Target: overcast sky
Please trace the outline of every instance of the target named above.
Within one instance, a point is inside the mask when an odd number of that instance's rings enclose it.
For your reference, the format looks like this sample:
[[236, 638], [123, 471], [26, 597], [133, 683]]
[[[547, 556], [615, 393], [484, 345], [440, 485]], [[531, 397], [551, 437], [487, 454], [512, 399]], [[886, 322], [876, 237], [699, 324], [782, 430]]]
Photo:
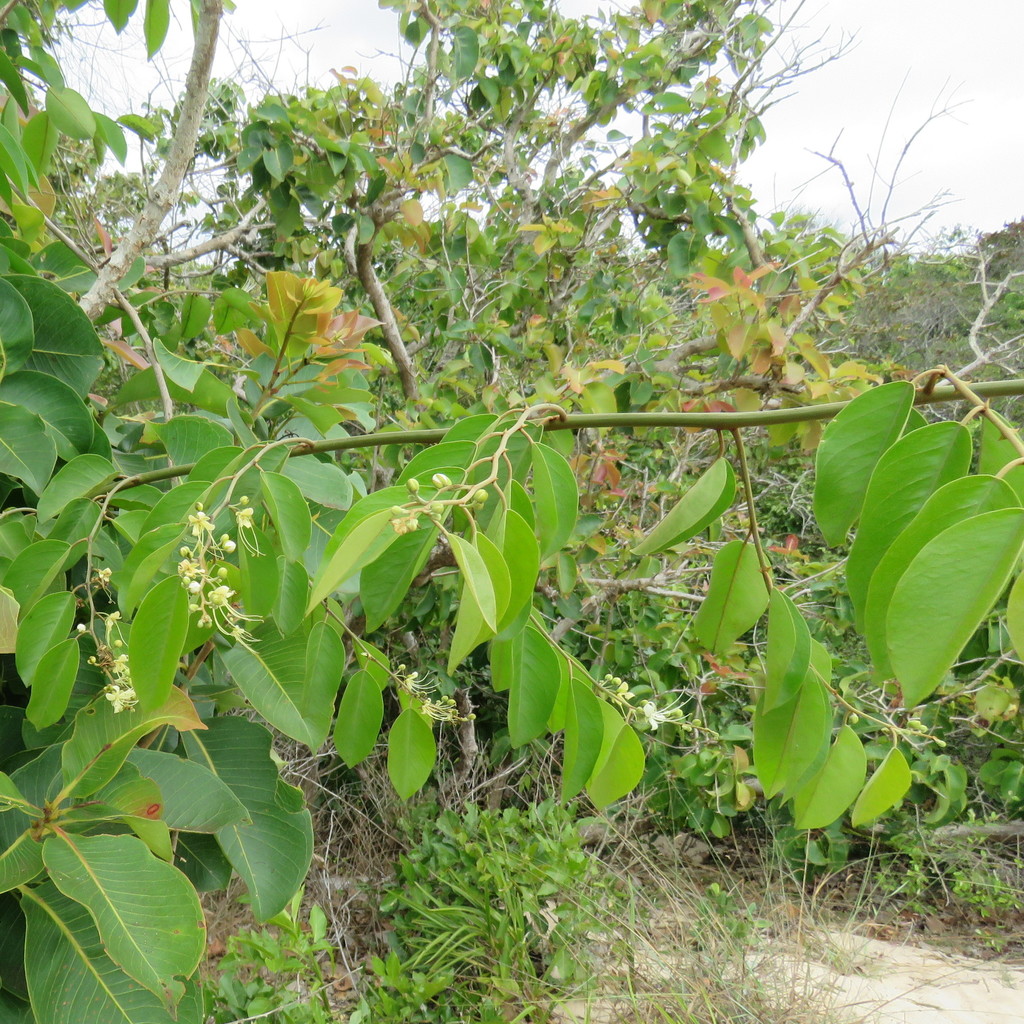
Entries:
[[[791, 33], [794, 46], [809, 45], [820, 39], [831, 48], [848, 43], [846, 55], [792, 84], [791, 95], [765, 117], [768, 140], [742, 170], [763, 210], [794, 205], [845, 223], [855, 216], [842, 176], [813, 153], [830, 151], [846, 165], [860, 208], [877, 222], [888, 197], [888, 219], [907, 218], [946, 192], [946, 204], [932, 213], [925, 229], [929, 235], [958, 224], [987, 232], [1024, 216], [1024, 77], [1020, 52], [1024, 39], [1023, 0], [889, 0], [806, 0]], [[352, 65], [383, 78], [392, 76], [397, 65], [385, 55], [397, 49], [397, 16], [367, 0], [237, 0], [237, 10], [227, 18], [226, 46], [218, 61], [217, 74], [231, 75], [251, 57], [284, 88], [304, 81], [328, 85], [330, 68]], [[83, 92], [105, 94], [110, 105], [123, 107], [124, 75], [134, 93], [146, 78], [141, 68], [110, 75], [111, 62], [97, 61], [81, 69]], [[184, 33], [176, 34], [161, 57], [165, 69], [182, 75], [188, 56]], [[561, 0], [565, 13], [586, 13], [609, 5], [591, 0]], [[127, 53], [135, 46], [129, 38], [112, 44]], [[906, 144], [920, 131], [896, 169]], [[784, 0], [791, 11], [799, 0]]]

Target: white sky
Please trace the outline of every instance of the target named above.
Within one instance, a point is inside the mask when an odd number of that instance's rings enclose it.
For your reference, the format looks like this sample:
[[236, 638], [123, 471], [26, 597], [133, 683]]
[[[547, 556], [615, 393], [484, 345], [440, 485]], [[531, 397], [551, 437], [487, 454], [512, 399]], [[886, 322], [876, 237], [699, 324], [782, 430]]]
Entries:
[[[846, 165], [861, 207], [878, 221], [894, 174], [897, 182], [887, 212], [890, 221], [904, 216], [908, 227], [919, 221], [911, 216], [940, 194], [948, 193], [946, 204], [933, 212], [925, 228], [929, 235], [958, 224], [987, 232], [1024, 216], [1024, 66], [1020, 54], [1024, 36], [1024, 0], [976, 0], [969, 7], [960, 0], [806, 0], [791, 34], [795, 44], [854, 42], [844, 56], [794, 83], [789, 98], [769, 112], [765, 124], [768, 140], [742, 169], [763, 211], [791, 204], [845, 224], [853, 219], [853, 209], [841, 176], [812, 153], [832, 150]], [[303, 81], [328, 85], [330, 68], [354, 65], [379, 77], [394, 76], [396, 63], [382, 55], [397, 49], [397, 15], [366, 0], [237, 0], [237, 10], [226, 19], [228, 41], [215, 69], [220, 76], [232, 76], [247, 59], [238, 39], [248, 39], [247, 52], [283, 88]], [[80, 69], [82, 92], [105, 100], [111, 114], [123, 112], [125, 84], [132, 93], [145, 88], [145, 70], [125, 67], [111, 75], [112, 61], [94, 60]], [[180, 31], [158, 58], [165, 74], [182, 76], [187, 65], [188, 38]], [[591, 0], [561, 0], [563, 11], [578, 15], [606, 5]], [[130, 27], [123, 40], [105, 39], [120, 52], [139, 52]], [[941, 115], [924, 127], [896, 171], [904, 146], [933, 113]], [[793, 10], [798, 0], [783, 0]]]

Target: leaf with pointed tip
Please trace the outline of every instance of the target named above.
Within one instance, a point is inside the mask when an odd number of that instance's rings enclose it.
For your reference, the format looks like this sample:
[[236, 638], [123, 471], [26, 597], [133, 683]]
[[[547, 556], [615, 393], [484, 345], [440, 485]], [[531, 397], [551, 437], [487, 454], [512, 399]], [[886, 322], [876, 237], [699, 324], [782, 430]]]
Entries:
[[248, 888], [254, 913], [258, 920], [265, 921], [283, 909], [305, 879], [312, 858], [312, 824], [309, 812], [304, 808], [301, 793], [281, 781], [271, 756], [271, 735], [264, 727], [240, 717], [224, 716], [210, 720], [207, 733], [187, 733], [183, 739], [189, 758], [207, 767], [229, 787], [246, 809], [248, 821], [231, 823], [216, 832], [218, 843]]
[[886, 618], [886, 634], [890, 663], [903, 691], [905, 705], [910, 709], [932, 693], [955, 663], [958, 656], [993, 607], [1016, 568], [1024, 542], [1024, 510], [1010, 508], [974, 516], [943, 531], [924, 546], [907, 567], [893, 593]]
[[715, 556], [709, 589], [693, 622], [693, 630], [698, 642], [713, 653], [721, 653], [756, 623], [768, 605], [769, 595], [754, 546], [739, 539], [725, 545]]
[[897, 747], [893, 747], [868, 781], [855, 804], [851, 816], [851, 825], [856, 828], [874, 819], [899, 804], [909, 789], [912, 781], [911, 771], [903, 754]]
[[285, 475], [264, 472], [259, 476], [265, 505], [276, 530], [283, 554], [290, 561], [301, 560], [310, 544], [312, 526], [310, 510], [297, 484]]
[[685, 542], [703, 530], [726, 511], [733, 502], [736, 487], [734, 470], [728, 460], [720, 457], [701, 475], [676, 504], [633, 551], [636, 556], [663, 551]]
[[551, 640], [534, 626], [528, 625], [519, 635], [508, 641], [494, 641], [491, 646], [492, 671], [497, 677], [496, 689], [509, 689], [508, 719], [509, 741], [513, 747], [519, 747], [539, 737], [546, 731], [548, 719], [554, 707], [561, 680], [560, 658]]
[[807, 624], [799, 610], [788, 596], [778, 589], [773, 589], [769, 602], [768, 635], [763, 703], [764, 711], [770, 711], [786, 703], [796, 695], [808, 671], [811, 651], [811, 638]]
[[139, 983], [174, 1006], [184, 993], [183, 980], [196, 971], [205, 947], [205, 923], [196, 892], [178, 870], [152, 856], [141, 841], [130, 835], [79, 835], [58, 831], [43, 842], [43, 859], [51, 879], [64, 895], [86, 907], [98, 928], [104, 951], [118, 966]]
[[836, 821], [858, 796], [865, 781], [867, 760], [863, 743], [849, 726], [844, 726], [839, 732], [820, 771], [796, 792], [793, 801], [794, 825], [802, 829], [824, 828]]
[[859, 526], [847, 561], [846, 578], [847, 588], [854, 607], [858, 628], [863, 629], [865, 604], [872, 574], [894, 540], [919, 512], [931, 494], [945, 484], [967, 474], [972, 453], [970, 432], [961, 424], [953, 420], [930, 424], [902, 437], [886, 451], [876, 466], [867, 489]]
[[436, 759], [436, 744], [429, 721], [419, 712], [412, 708], [406, 708], [398, 717], [389, 732], [387, 765], [389, 777], [398, 795], [403, 799], [408, 799], [422, 787], [429, 777]]
[[579, 793], [590, 779], [601, 752], [604, 735], [604, 717], [601, 707], [602, 703], [593, 693], [592, 685], [573, 677], [570, 681], [566, 711], [562, 780], [562, 800], [570, 799]]
[[353, 767], [367, 757], [372, 751], [379, 737], [384, 711], [383, 696], [379, 685], [368, 671], [361, 669], [353, 674], [346, 684], [339, 707], [333, 735], [335, 748], [348, 767]]
[[849, 529], [859, 517], [872, 473], [880, 458], [900, 437], [912, 407], [915, 389], [909, 382], [895, 381], [864, 392], [847, 405], [825, 429], [816, 456], [814, 499], [815, 518], [827, 543], [834, 546], [844, 543]]
[[43, 729], [59, 720], [67, 708], [80, 664], [80, 650], [77, 638], [68, 638], [48, 649], [37, 664], [29, 702], [26, 711], [26, 717], [38, 729]]
[[643, 745], [633, 728], [625, 722], [619, 712], [605, 701], [600, 701], [603, 723], [601, 751], [586, 787], [589, 798], [597, 808], [601, 809], [628, 794], [638, 785], [643, 775], [645, 764]]
[[15, 664], [23, 682], [29, 686], [33, 684], [37, 667], [46, 652], [68, 636], [76, 613], [76, 604], [74, 595], [68, 591], [61, 590], [43, 596], [24, 613], [18, 626], [15, 650]]
[[128, 646], [130, 672], [141, 710], [146, 711], [159, 707], [169, 698], [189, 629], [189, 616], [188, 597], [178, 576], [161, 580], [143, 599], [131, 624]]
[[564, 457], [548, 445], [537, 443], [531, 448], [536, 524], [542, 560], [546, 559], [563, 547], [575, 527], [578, 513], [578, 487], [574, 473]]

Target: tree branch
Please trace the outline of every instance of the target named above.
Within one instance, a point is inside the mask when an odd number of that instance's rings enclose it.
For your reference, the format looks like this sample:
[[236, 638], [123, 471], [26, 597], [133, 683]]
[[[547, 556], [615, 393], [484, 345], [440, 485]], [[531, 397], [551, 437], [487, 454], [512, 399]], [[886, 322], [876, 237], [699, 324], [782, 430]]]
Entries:
[[249, 233], [258, 229], [253, 223], [266, 206], [265, 200], [260, 199], [235, 227], [223, 233], [182, 249], [164, 254], [155, 254], [147, 258], [147, 264], [155, 269], [163, 269], [187, 263], [212, 252], [223, 251], [232, 253], [235, 246], [246, 238]]
[[127, 272], [137, 258], [153, 242], [165, 217], [178, 197], [185, 174], [194, 156], [196, 142], [206, 101], [222, 12], [222, 0], [202, 0], [191, 64], [187, 77], [176, 130], [171, 142], [161, 175], [149, 199], [130, 230], [98, 273], [97, 279], [80, 301], [80, 305], [90, 319], [98, 317], [112, 297], [118, 282]]

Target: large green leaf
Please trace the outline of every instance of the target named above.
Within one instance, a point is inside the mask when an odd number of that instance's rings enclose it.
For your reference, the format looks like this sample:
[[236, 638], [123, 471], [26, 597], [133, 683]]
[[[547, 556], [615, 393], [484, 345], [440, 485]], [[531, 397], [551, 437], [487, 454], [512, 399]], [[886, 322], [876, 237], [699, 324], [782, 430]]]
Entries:
[[964, 646], [991, 610], [1015, 570], [1024, 542], [1024, 509], [1003, 509], [976, 516], [948, 528], [923, 546], [911, 562], [894, 590], [886, 618], [886, 639], [892, 668], [901, 686], [907, 708], [915, 706], [933, 692], [953, 665]]
[[[1019, 459], [1019, 453], [1016, 447], [1003, 431], [1012, 431], [1012, 426], [990, 409], [989, 414], [999, 420], [1003, 429], [998, 426], [987, 416], [982, 418], [981, 435], [977, 472], [984, 474], [997, 474], [1007, 465]], [[1024, 464], [1017, 464], [1003, 476], [1017, 494], [1020, 503], [1024, 505]]]
[[188, 756], [213, 771], [232, 791], [245, 807], [250, 821], [233, 823], [216, 832], [217, 839], [232, 865], [247, 885], [252, 901], [253, 912], [258, 920], [265, 921], [283, 909], [302, 883], [308, 871], [312, 855], [312, 826], [309, 812], [303, 807], [301, 793], [280, 780], [271, 755], [271, 735], [264, 727], [240, 717], [227, 716], [212, 719], [205, 734], [189, 733], [183, 737]]
[[579, 793], [589, 781], [601, 753], [604, 734], [604, 718], [601, 706], [602, 702], [594, 695], [592, 687], [586, 681], [573, 677], [570, 681], [566, 711], [562, 780], [562, 800], [570, 799]]
[[90, 140], [97, 130], [96, 119], [87, 102], [82, 95], [70, 88], [58, 88], [51, 85], [46, 94], [46, 110], [58, 128], [65, 134], [74, 139], [81, 140]]
[[886, 637], [886, 619], [896, 585], [912, 561], [927, 543], [951, 526], [973, 516], [1017, 505], [1016, 495], [1006, 482], [993, 476], [972, 475], [949, 482], [931, 495], [919, 513], [895, 539], [874, 570], [869, 584], [864, 616], [864, 633], [877, 674], [882, 678], [891, 675]]
[[532, 445], [533, 483], [537, 532], [542, 560], [547, 558], [562, 548], [575, 527], [578, 513], [578, 487], [574, 473], [565, 458], [551, 447], [541, 443]]
[[756, 623], [768, 605], [769, 594], [764, 577], [761, 573], [756, 551], [753, 545], [736, 539], [728, 543], [716, 553], [708, 592], [693, 622], [694, 634], [701, 645], [715, 653], [721, 653]]
[[559, 691], [561, 680], [561, 660], [551, 640], [537, 628], [529, 624], [521, 633], [509, 640], [492, 642], [490, 651], [495, 690], [509, 689], [508, 719], [509, 741], [513, 747], [521, 746], [544, 734]]
[[688, 540], [699, 533], [728, 509], [735, 496], [735, 474], [728, 460], [720, 457], [706, 470], [640, 544], [633, 549], [633, 554], [642, 555], [666, 550]]
[[911, 771], [903, 754], [897, 747], [893, 747], [868, 781], [857, 800], [851, 813], [851, 823], [855, 828], [876, 818], [899, 803], [909, 789], [912, 781]]
[[645, 764], [643, 745], [633, 728], [625, 722], [619, 712], [606, 702], [600, 701], [600, 708], [603, 719], [603, 730], [601, 750], [586, 788], [591, 801], [598, 809], [603, 808], [631, 792], [639, 783], [643, 775]]
[[128, 642], [129, 665], [133, 684], [142, 710], [147, 711], [161, 706], [169, 698], [189, 628], [189, 602], [180, 580], [175, 576], [160, 581], [143, 599], [132, 622]]
[[164, 1000], [136, 982], [107, 956], [93, 920], [85, 907], [67, 898], [49, 883], [29, 889], [22, 897], [22, 907], [27, 923], [27, 947], [32, 951], [26, 959], [27, 983], [36, 1021], [51, 1024], [201, 1024], [204, 1018], [202, 999], [196, 984], [189, 984], [184, 997], [176, 1007], [170, 1009]]
[[376, 745], [383, 719], [384, 709], [383, 697], [380, 686], [370, 673], [361, 669], [353, 674], [346, 683], [339, 706], [333, 736], [334, 747], [348, 766], [353, 767], [367, 757]]
[[[10, 589], [22, 608], [31, 608], [51, 587], [79, 551], [84, 552], [81, 548], [73, 549], [66, 542], [54, 539], [46, 539], [31, 544], [16, 556], [4, 574], [4, 585]], [[62, 579], [56, 587], [62, 587]]]
[[289, 459], [280, 472], [296, 483], [306, 499], [331, 508], [346, 510], [351, 507], [354, 493], [350, 478], [340, 467], [330, 462], [318, 461], [314, 456]]
[[497, 617], [497, 609], [495, 589], [487, 564], [477, 548], [461, 537], [452, 534], [447, 537], [463, 579], [463, 601], [471, 600], [480, 613], [481, 620], [491, 629], [492, 633], [496, 631]]
[[232, 434], [225, 427], [206, 418], [194, 415], [177, 415], [167, 423], [152, 424], [151, 428], [163, 444], [172, 463], [176, 465], [184, 465], [197, 462], [200, 458], [217, 449], [232, 445]]
[[18, 406], [0, 402], [0, 472], [24, 482], [38, 494], [43, 491], [50, 477], [57, 455], [55, 445], [42, 420], [31, 412]]
[[27, 303], [18, 291], [4, 279], [0, 278], [0, 379], [18, 370], [30, 356], [33, 347], [34, 331], [31, 311]]
[[67, 504], [78, 498], [89, 495], [111, 483], [118, 475], [110, 460], [91, 454], [77, 456], [61, 468], [48, 483], [40, 496], [37, 512], [39, 521], [43, 522], [59, 514]]
[[799, 829], [824, 828], [835, 822], [854, 801], [860, 792], [865, 780], [867, 760], [864, 745], [850, 726], [844, 726], [839, 732], [820, 771], [796, 792], [793, 803], [794, 823]]
[[67, 708], [80, 664], [80, 650], [78, 640], [70, 637], [47, 650], [36, 666], [35, 678], [25, 716], [38, 729], [43, 729], [59, 720]]
[[375, 561], [365, 567], [360, 575], [360, 598], [366, 619], [366, 631], [372, 632], [385, 622], [400, 606], [416, 576], [422, 571], [439, 536], [437, 526], [422, 527], [412, 532], [399, 536]]
[[50, 434], [59, 456], [66, 460], [74, 459], [78, 454], [89, 451], [93, 444], [94, 428], [92, 415], [79, 395], [68, 384], [46, 373], [26, 369], [10, 375], [0, 382], [0, 401], [17, 405], [39, 416]]
[[35, 678], [36, 667], [47, 651], [68, 636], [76, 614], [76, 604], [74, 595], [67, 591], [62, 590], [43, 596], [25, 613], [19, 625], [15, 653], [15, 664], [23, 682], [31, 687]]
[[797, 696], [786, 704], [767, 711], [759, 704], [753, 719], [753, 753], [755, 769], [767, 797], [794, 790], [819, 768], [826, 756], [831, 729], [832, 711], [825, 688], [812, 669]]
[[102, 347], [93, 326], [76, 302], [58, 286], [39, 277], [12, 276], [5, 278], [21, 295], [31, 309], [35, 334], [33, 350], [24, 368], [51, 374], [70, 386], [82, 397], [88, 392], [103, 366]]
[[[302, 634], [285, 636], [270, 627], [265, 627], [255, 634], [255, 643], [236, 644], [221, 655], [235, 683], [250, 702], [271, 725], [315, 751], [322, 745], [329, 731], [334, 701], [343, 668], [343, 656], [335, 653], [336, 665], [325, 667], [321, 655], [326, 649], [321, 645], [330, 638], [320, 630], [308, 639]], [[314, 660], [307, 664], [310, 651]]]
[[436, 744], [429, 720], [413, 708], [406, 708], [398, 717], [389, 732], [387, 764], [389, 777], [398, 795], [403, 799], [407, 799], [419, 790], [428, 779], [436, 759]]
[[277, 536], [285, 558], [292, 562], [301, 560], [310, 544], [312, 525], [309, 508], [297, 484], [286, 476], [276, 473], [263, 472], [259, 475], [264, 503], [277, 532]]
[[507, 606], [503, 614], [499, 615], [498, 626], [499, 634], [504, 638], [521, 630], [529, 616], [540, 566], [540, 551], [533, 529], [521, 515], [509, 508], [504, 517], [501, 551], [509, 576], [510, 589]]
[[168, 725], [183, 733], [205, 728], [187, 695], [177, 689], [172, 689], [170, 699], [161, 707], [148, 713], [136, 708], [114, 712], [111, 702], [100, 698], [83, 708], [77, 713], [72, 734], [61, 749], [63, 780], [72, 787], [75, 795], [85, 797], [94, 793], [114, 777], [132, 749], [141, 737], [161, 726]]
[[1020, 574], [1014, 583], [1010, 591], [1007, 602], [1006, 623], [1008, 634], [1018, 657], [1024, 657], [1024, 574]]
[[807, 673], [811, 652], [811, 638], [807, 624], [799, 610], [788, 596], [777, 589], [773, 589], [769, 603], [768, 634], [763, 705], [765, 711], [770, 711], [790, 701], [797, 693]]
[[888, 449], [876, 465], [867, 489], [859, 527], [847, 561], [847, 586], [854, 608], [859, 628], [863, 628], [864, 612], [871, 576], [893, 541], [918, 513], [932, 493], [945, 484], [967, 473], [972, 453], [970, 434], [966, 427], [954, 421], [944, 421], [927, 425], [904, 436]]
[[147, 51], [147, 56], [150, 60], [160, 49], [166, 37], [170, 22], [169, 0], [146, 0], [144, 20], [144, 34]]
[[231, 824], [244, 821], [247, 817], [246, 809], [226, 784], [204, 765], [168, 752], [135, 747], [127, 759], [145, 776], [157, 784], [163, 801], [162, 818], [170, 828], [186, 831], [211, 833]]
[[908, 381], [894, 381], [863, 393], [846, 406], [826, 428], [817, 451], [814, 496], [815, 518], [828, 544], [835, 546], [845, 542], [848, 531], [860, 514], [873, 470], [881, 457], [897, 440], [903, 431], [914, 400], [914, 388]]
[[96, 924], [105, 953], [132, 978], [174, 1006], [184, 994], [184, 982], [198, 966], [205, 947], [205, 923], [196, 892], [178, 870], [153, 856], [141, 841], [133, 836], [79, 835], [59, 832], [44, 840], [42, 856], [52, 881], [63, 894], [86, 907]]
[[[354, 574], [380, 556], [399, 536], [391, 525], [392, 515], [389, 509], [383, 509], [364, 516], [358, 516], [358, 504], [349, 513], [335, 532], [325, 551], [312, 582], [312, 589], [307, 606], [310, 611]], [[348, 526], [350, 516], [356, 517], [353, 521], [354, 525]]]

